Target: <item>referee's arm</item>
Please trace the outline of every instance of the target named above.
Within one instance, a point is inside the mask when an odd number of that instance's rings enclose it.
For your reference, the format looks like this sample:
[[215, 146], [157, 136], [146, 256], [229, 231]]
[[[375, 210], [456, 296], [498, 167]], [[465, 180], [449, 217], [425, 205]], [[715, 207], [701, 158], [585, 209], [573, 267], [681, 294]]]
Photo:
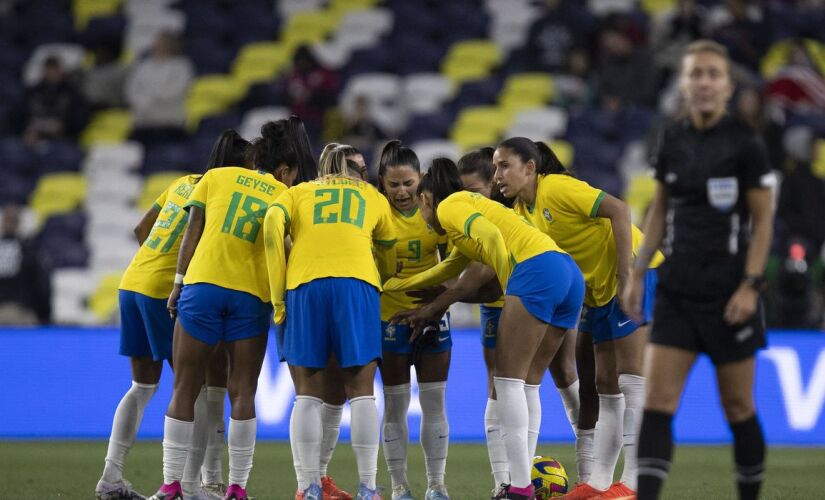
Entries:
[[644, 222], [644, 238], [634, 263], [630, 283], [624, 292], [624, 296], [620, 302], [623, 311], [634, 321], [641, 323], [643, 318], [642, 313], [642, 294], [644, 290], [644, 277], [653, 256], [662, 243], [665, 230], [665, 216], [667, 209], [667, 188], [662, 182], [657, 180], [653, 199]]

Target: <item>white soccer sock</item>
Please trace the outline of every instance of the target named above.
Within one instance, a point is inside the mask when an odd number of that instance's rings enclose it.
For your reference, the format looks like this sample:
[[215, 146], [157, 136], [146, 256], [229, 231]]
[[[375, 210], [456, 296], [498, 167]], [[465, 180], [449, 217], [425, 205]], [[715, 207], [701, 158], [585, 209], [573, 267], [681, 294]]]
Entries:
[[542, 409], [539, 390], [541, 386], [525, 384], [524, 388], [528, 411], [528, 456], [532, 459], [536, 454], [537, 444], [540, 431], [542, 413]]
[[122, 480], [122, 471], [126, 457], [134, 442], [146, 406], [158, 389], [158, 384], [143, 384], [133, 381], [129, 390], [125, 393], [115, 411], [102, 479], [104, 482], [114, 483]]
[[421, 444], [424, 451], [425, 463], [429, 486], [445, 485], [445, 472], [449, 441], [449, 425], [446, 414], [445, 401], [446, 382], [419, 383], [419, 399], [422, 410], [420, 433]]
[[189, 450], [192, 441], [194, 426], [194, 422], [188, 422], [179, 420], [166, 416], [164, 422], [164, 436], [162, 445], [163, 451], [163, 469], [164, 483], [169, 484], [177, 481], [181, 481]]
[[289, 439], [293, 461], [294, 471], [295, 469], [296, 480], [300, 488], [301, 485], [308, 484], [304, 479], [303, 473], [303, 469], [300, 462], [297, 444], [295, 437], [297, 434], [297, 426], [295, 406], [298, 400], [293, 401], [293, 408], [290, 415], [289, 426]]
[[383, 451], [393, 487], [407, 484], [407, 451], [409, 435], [407, 414], [411, 397], [410, 383], [396, 385], [384, 386], [384, 402], [385, 406], [383, 418], [382, 432], [383, 438]]
[[568, 420], [570, 423], [574, 433], [576, 433], [580, 407], [579, 390], [580, 385], [578, 379], [569, 386], [565, 388], [557, 388], [562, 400]]
[[230, 418], [228, 442], [229, 456], [229, 469], [228, 480], [229, 484], [236, 484], [245, 489], [253, 464], [253, 457], [255, 448], [256, 436], [256, 418], [245, 420], [237, 420]]
[[497, 407], [497, 401], [492, 399], [488, 399], [485, 411], [485, 427], [488, 453], [491, 469], [493, 475], [495, 486], [509, 483], [509, 465], [507, 459], [507, 454], [502, 437], [498, 418]]
[[200, 469], [203, 462], [208, 437], [209, 425], [207, 411], [207, 401], [206, 388], [202, 387], [201, 391], [196, 399], [194, 407], [194, 423], [192, 440], [183, 474], [181, 484], [185, 494], [190, 495], [194, 495], [201, 486]]
[[321, 417], [323, 432], [321, 443], [320, 468], [320, 474], [322, 477], [327, 475], [328, 467], [337, 444], [340, 432], [340, 426], [344, 405], [332, 405], [324, 402], [321, 409]]
[[205, 483], [223, 483], [222, 468], [224, 448], [225, 422], [224, 410], [227, 388], [218, 386], [207, 386], [207, 413], [209, 426], [208, 431], [208, 439], [201, 474]]
[[591, 475], [594, 463], [593, 446], [595, 429], [577, 429], [576, 436], [576, 454], [577, 476], [579, 483], [587, 483]]
[[360, 482], [372, 490], [376, 489], [377, 461], [379, 443], [380, 425], [374, 396], [362, 396], [350, 400], [351, 414], [351, 443], [356, 459]]
[[298, 489], [302, 491], [308, 488], [311, 483], [320, 484], [320, 458], [322, 427], [321, 420], [321, 409], [323, 402], [320, 398], [308, 396], [297, 396], [295, 402], [291, 419], [290, 435], [293, 449], [295, 456], [294, 461], [299, 469], [296, 473], [299, 481]]
[[621, 481], [633, 490], [637, 490], [637, 475], [638, 469], [637, 446], [645, 395], [645, 377], [628, 374], [621, 374], [618, 378], [619, 387], [625, 398], [625, 408], [623, 425], [624, 435], [624, 466]]
[[499, 377], [493, 377], [497, 396], [497, 407], [502, 436], [507, 452], [510, 474], [510, 484], [518, 488], [527, 487], [531, 484], [531, 471], [532, 457], [528, 457], [528, 410], [523, 380]]
[[622, 445], [623, 421], [625, 406], [624, 396], [620, 394], [613, 395], [599, 394], [599, 417], [595, 427], [594, 444], [594, 467], [587, 484], [598, 490], [606, 490], [612, 483], [615, 468]]

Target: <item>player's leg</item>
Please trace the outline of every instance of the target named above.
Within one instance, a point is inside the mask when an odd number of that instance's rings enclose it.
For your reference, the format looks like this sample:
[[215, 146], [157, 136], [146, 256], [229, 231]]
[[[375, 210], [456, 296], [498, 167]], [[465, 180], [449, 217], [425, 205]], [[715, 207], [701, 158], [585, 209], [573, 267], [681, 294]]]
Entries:
[[716, 373], [722, 405], [734, 439], [734, 459], [736, 466], [736, 478], [740, 500], [755, 500], [758, 496], [765, 471], [765, 440], [756, 412], [753, 399], [753, 387], [755, 371], [755, 357], [750, 357], [743, 360], [717, 365]]
[[228, 353], [222, 343], [216, 347], [208, 364], [206, 376], [206, 397], [207, 439], [204, 459], [201, 471], [204, 488], [209, 492], [224, 494], [225, 488], [222, 473], [223, 456], [225, 443], [225, 403], [227, 392], [228, 368]]
[[352, 446], [355, 454], [360, 484], [359, 499], [372, 500], [378, 498], [376, 488], [377, 466], [377, 458], [379, 443], [379, 422], [373, 387], [377, 364], [375, 360], [366, 365], [344, 368], [344, 375], [345, 385], [352, 412], [351, 437]]
[[616, 339], [614, 345], [619, 388], [625, 399], [625, 408], [623, 422], [623, 446], [624, 464], [619, 487], [623, 485], [633, 491], [637, 490], [637, 454], [638, 434], [644, 407], [646, 380], [643, 374], [643, 364], [644, 350], [649, 338], [649, 326], [645, 325], [640, 327], [630, 335]]
[[[392, 499], [410, 498], [407, 474], [407, 462], [409, 434], [408, 423], [408, 412], [411, 396], [409, 353], [409, 328], [403, 325], [390, 325], [395, 328], [394, 337], [401, 346], [389, 345], [385, 336], [382, 363], [380, 367], [384, 393], [384, 409], [382, 426], [383, 453], [391, 481]], [[382, 323], [383, 331], [386, 332], [388, 327]], [[400, 348], [401, 352], [394, 352]]]
[[591, 332], [579, 329], [576, 341], [576, 365], [579, 383], [579, 412], [576, 431], [576, 458], [578, 483], [585, 483], [589, 480], [594, 460], [593, 447], [595, 428], [599, 413], [599, 402], [595, 376], [595, 355]]
[[328, 467], [337, 444], [340, 433], [340, 427], [343, 410], [346, 399], [346, 395], [343, 384], [343, 372], [334, 356], [330, 356], [327, 367], [323, 372], [323, 404], [321, 408], [322, 433], [320, 463], [320, 473], [324, 494], [336, 497], [340, 500], [351, 500], [351, 495], [338, 487], [332, 478], [328, 474]]
[[428, 485], [424, 500], [448, 499], [445, 483], [445, 474], [449, 443], [449, 426], [446, 410], [446, 388], [451, 354], [452, 340], [446, 338], [449, 334], [449, 327], [441, 329], [439, 338], [445, 339], [430, 351], [423, 353], [416, 366], [420, 402], [422, 413], [420, 428], [420, 439], [424, 454]]
[[480, 309], [481, 317], [483, 356], [487, 373], [488, 389], [488, 397], [484, 416], [485, 432], [488, 455], [494, 482], [493, 497], [500, 493], [503, 485], [509, 484], [509, 466], [505, 447], [501, 434], [494, 383], [495, 351], [497, 334], [501, 308], [497, 307], [490, 307], [482, 305]]
[[563, 403], [568, 420], [574, 433], [577, 429], [580, 407], [579, 393], [580, 385], [576, 365], [576, 347], [578, 334], [576, 330], [568, 330], [558, 351], [549, 364], [549, 370]]
[[528, 412], [528, 456], [532, 459], [535, 455], [541, 425], [542, 409], [539, 391], [545, 373], [551, 361], [559, 352], [552, 349], [560, 349], [555, 339], [545, 334], [530, 364], [525, 382], [524, 389]]
[[320, 463], [322, 427], [321, 415], [323, 403], [322, 397], [324, 392], [324, 377], [322, 369], [313, 367], [290, 366], [294, 376], [296, 399], [290, 421], [290, 437], [293, 447], [293, 453], [298, 455], [295, 461], [301, 469], [295, 472], [299, 480], [298, 487], [299, 492], [312, 492], [320, 495], [322, 490], [320, 475]]

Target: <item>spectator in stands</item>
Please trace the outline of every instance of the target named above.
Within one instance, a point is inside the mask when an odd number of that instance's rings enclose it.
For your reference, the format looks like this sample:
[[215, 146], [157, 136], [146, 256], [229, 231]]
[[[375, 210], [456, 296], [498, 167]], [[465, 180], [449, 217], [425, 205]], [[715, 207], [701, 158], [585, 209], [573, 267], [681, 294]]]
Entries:
[[529, 31], [526, 49], [529, 57], [537, 71], [562, 72], [568, 67], [571, 51], [575, 48], [581, 48], [585, 46], [591, 31], [591, 19], [586, 10], [581, 7], [577, 1], [565, 0], [544, 0], [544, 14], [533, 23]]
[[308, 46], [301, 46], [296, 51], [293, 57], [293, 65], [286, 78], [286, 90], [291, 112], [301, 118], [305, 125], [307, 133], [314, 144], [320, 140], [326, 109], [336, 103], [338, 84], [338, 78], [337, 74], [321, 65]]
[[125, 105], [124, 94], [124, 86], [127, 74], [127, 68], [118, 62], [118, 54], [110, 44], [100, 44], [93, 48], [94, 60], [94, 66], [84, 73], [82, 85], [83, 93], [90, 104], [98, 108], [121, 107]]
[[185, 137], [183, 130], [186, 114], [184, 105], [190, 84], [194, 73], [191, 61], [182, 53], [179, 41], [174, 34], [164, 32], [158, 35], [151, 47], [148, 57], [135, 65], [126, 82], [126, 98], [133, 114], [134, 138], [143, 142], [150, 142], [179, 139]]
[[16, 205], [7, 205], [2, 212], [2, 223], [0, 227], [0, 325], [28, 325], [49, 323], [51, 314], [50, 295], [50, 278], [41, 258], [40, 253], [34, 240], [22, 237], [19, 230], [20, 224], [21, 208]]
[[805, 114], [814, 113], [825, 114], [825, 80], [820, 70], [814, 62], [803, 40], [794, 40], [788, 58], [787, 64], [783, 67], [772, 77], [768, 87], [769, 99], [782, 108], [792, 112]]
[[24, 103], [23, 132], [23, 138], [26, 144], [32, 146], [39, 142], [61, 138], [75, 139], [88, 120], [87, 108], [85, 100], [77, 88], [68, 78], [61, 63], [60, 59], [54, 56], [50, 56], [45, 59], [42, 80], [37, 84], [26, 91]]
[[770, 31], [759, 8], [747, 0], [725, 0], [725, 10], [720, 17], [724, 20], [713, 30], [712, 38], [727, 48], [733, 61], [747, 68], [753, 72], [758, 73], [760, 60], [770, 44]]
[[775, 169], [782, 169], [785, 161], [785, 157], [782, 142], [783, 126], [776, 117], [776, 113], [771, 111], [765, 101], [763, 94], [755, 87], [746, 86], [739, 90], [735, 99], [735, 111], [738, 116], [760, 134], [765, 142], [771, 167]]
[[353, 106], [353, 110], [350, 116], [345, 117], [346, 123], [345, 129], [343, 135], [343, 142], [351, 145], [362, 151], [373, 152], [378, 141], [386, 139], [386, 135], [377, 124], [373, 118], [370, 111], [369, 100], [365, 95], [360, 95], [355, 98]]
[[679, 0], [672, 11], [662, 16], [655, 21], [652, 30], [652, 42], [657, 66], [667, 79], [673, 72], [678, 71], [679, 62], [686, 47], [689, 43], [704, 36], [706, 10], [694, 0]]
[[568, 65], [566, 73], [554, 75], [554, 85], [555, 99], [562, 105], [566, 107], [571, 107], [581, 105], [585, 105], [591, 102], [594, 85], [589, 56], [586, 50], [579, 48], [571, 50], [568, 59]]
[[611, 96], [618, 97], [624, 105], [652, 106], [656, 103], [657, 90], [652, 55], [642, 46], [638, 46], [631, 37], [631, 33], [620, 25], [621, 21], [609, 22], [601, 32], [598, 39], [599, 52], [596, 67], [596, 74], [598, 89], [598, 97]]

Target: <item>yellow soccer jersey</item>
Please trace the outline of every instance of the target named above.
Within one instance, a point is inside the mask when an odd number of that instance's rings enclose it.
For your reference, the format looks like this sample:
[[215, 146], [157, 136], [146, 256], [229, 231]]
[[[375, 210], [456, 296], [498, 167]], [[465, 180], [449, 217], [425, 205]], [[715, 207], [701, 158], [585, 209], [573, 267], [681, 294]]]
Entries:
[[197, 206], [205, 209], [206, 218], [204, 230], [186, 273], [184, 284], [208, 283], [234, 290], [246, 292], [256, 296], [265, 302], [270, 302], [270, 293], [267, 275], [261, 226], [267, 207], [288, 188], [269, 173], [237, 167], [224, 167], [209, 170], [197, 185], [186, 206]]
[[[267, 262], [276, 322], [282, 322], [284, 293], [316, 279], [331, 277], [355, 278], [366, 282], [381, 290], [383, 276], [393, 275], [396, 266], [395, 247], [396, 239], [389, 204], [385, 197], [369, 184], [353, 178], [331, 176], [300, 184], [283, 193], [268, 210], [265, 223]], [[289, 235], [292, 243], [284, 276], [283, 264], [286, 260], [283, 242], [284, 235]]]
[[[403, 278], [412, 276], [428, 269], [437, 264], [439, 260], [439, 247], [446, 249], [447, 241], [446, 236], [439, 236], [425, 221], [417, 208], [410, 214], [404, 214], [391, 207], [392, 221], [397, 239], [395, 247], [397, 259], [403, 264], [402, 271], [396, 275]], [[383, 321], [388, 321], [395, 313], [417, 307], [413, 299], [404, 292], [385, 292], [381, 297], [381, 315]]]
[[177, 179], [155, 200], [153, 207], [160, 212], [149, 235], [132, 260], [121, 280], [119, 288], [156, 298], [167, 298], [172, 290], [178, 255], [183, 233], [187, 224], [188, 214], [183, 208], [193, 191], [198, 176], [188, 175]]
[[[542, 232], [552, 237], [554, 241], [576, 261], [586, 281], [585, 306], [598, 307], [609, 302], [617, 294], [616, 263], [616, 248], [610, 219], [596, 216], [605, 193], [572, 176], [560, 174], [539, 175], [535, 206], [531, 207], [518, 200], [514, 206], [515, 211], [528, 219]], [[632, 246], [634, 255], [642, 242], [643, 234], [637, 227], [632, 226]], [[658, 251], [650, 266], [656, 268], [663, 258]]]

